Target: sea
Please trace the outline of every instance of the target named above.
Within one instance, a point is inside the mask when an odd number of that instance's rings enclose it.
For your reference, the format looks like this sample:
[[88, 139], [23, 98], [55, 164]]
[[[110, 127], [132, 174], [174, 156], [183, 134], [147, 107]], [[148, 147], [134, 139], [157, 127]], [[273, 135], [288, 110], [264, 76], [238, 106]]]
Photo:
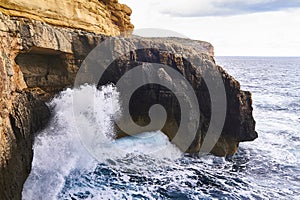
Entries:
[[[160, 131], [143, 133], [138, 137], [128, 137], [115, 140], [111, 122], [120, 114], [119, 94], [114, 86], [109, 85], [97, 90], [95, 86], [86, 85], [76, 89], [68, 89], [60, 93], [48, 104], [52, 112], [52, 119], [48, 126], [38, 134], [34, 144], [34, 155], [31, 172], [24, 186], [22, 194], [24, 200], [43, 199], [68, 199], [72, 200], [87, 199], [219, 199], [300, 199], [300, 57], [216, 57], [216, 63], [222, 67], [240, 82], [242, 90], [252, 91], [253, 107], [253, 114], [256, 121], [256, 130], [259, 136], [255, 141], [241, 143], [238, 151], [233, 157], [229, 159], [208, 155], [198, 157], [184, 154], [175, 146], [169, 142], [168, 138]], [[85, 131], [94, 135], [103, 134], [95, 142], [97, 149], [97, 156], [84, 145], [77, 131]], [[74, 96], [76, 96], [77, 104], [76, 108], [83, 115], [78, 118], [74, 119]], [[85, 105], [85, 99], [92, 94], [97, 105]], [[155, 149], [164, 149], [158, 153], [153, 153]]]

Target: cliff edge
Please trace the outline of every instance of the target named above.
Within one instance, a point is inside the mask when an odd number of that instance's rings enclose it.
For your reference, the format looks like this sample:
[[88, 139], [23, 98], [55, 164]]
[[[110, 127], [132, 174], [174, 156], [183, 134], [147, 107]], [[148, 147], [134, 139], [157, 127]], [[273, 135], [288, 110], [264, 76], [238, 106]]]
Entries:
[[10, 16], [22, 17], [36, 20], [57, 26], [85, 30], [99, 34], [103, 34], [113, 36], [119, 35], [123, 32], [131, 32], [134, 26], [130, 22], [131, 9], [127, 6], [123, 4], [119, 4], [117, 0], [62, 0], [60, 1], [54, 0], [3, 0], [0, 3], [0, 12]]

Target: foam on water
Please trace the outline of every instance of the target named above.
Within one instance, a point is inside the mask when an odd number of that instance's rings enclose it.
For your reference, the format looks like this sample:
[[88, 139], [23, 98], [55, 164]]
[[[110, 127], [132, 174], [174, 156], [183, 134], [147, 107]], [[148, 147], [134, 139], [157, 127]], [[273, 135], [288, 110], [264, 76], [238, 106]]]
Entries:
[[[104, 163], [112, 163], [119, 159], [125, 158], [131, 155], [133, 160], [134, 156], [150, 155], [153, 149], [160, 148], [166, 149], [163, 154], [153, 154], [150, 158], [176, 158], [180, 157], [181, 153], [176, 147], [169, 142], [167, 137], [160, 132], [146, 133], [139, 134], [139, 137], [130, 137], [117, 140], [112, 139], [114, 138], [112, 119], [116, 119], [120, 113], [120, 107], [118, 99], [118, 93], [113, 86], [107, 86], [98, 91], [95, 86], [87, 85], [77, 89], [68, 89], [55, 98], [49, 103], [49, 107], [52, 109], [53, 117], [48, 127], [39, 134], [34, 143], [34, 156], [31, 173], [25, 184], [23, 191], [23, 199], [55, 199], [65, 185], [66, 178], [74, 170], [93, 170], [99, 162]], [[97, 153], [101, 152], [100, 160], [95, 160], [92, 152], [88, 151], [82, 142], [84, 136], [84, 141], [92, 142], [99, 148]], [[95, 105], [86, 105], [86, 98], [94, 98]], [[74, 108], [78, 116], [74, 117]], [[84, 130], [85, 134], [77, 133]], [[76, 97], [76, 104], [73, 103]]]
[[[97, 91], [94, 86], [84, 86], [84, 87], [72, 90], [68, 89], [52, 100], [49, 105], [52, 110], [53, 117], [47, 128], [41, 132], [35, 140], [34, 147], [34, 156], [32, 166], [32, 171], [24, 186], [23, 195], [23, 199], [51, 199], [56, 196], [61, 190], [64, 184], [66, 176], [75, 168], [88, 168], [96, 163], [91, 156], [83, 146], [77, 132], [78, 126], [84, 126], [86, 131], [99, 133], [103, 136], [100, 142], [104, 143], [112, 140], [109, 134], [111, 123], [108, 119], [119, 110], [117, 93], [112, 86], [105, 87], [102, 91]], [[75, 120], [73, 113], [73, 100], [74, 94], [82, 102], [81, 107], [76, 109], [82, 109], [81, 120]], [[96, 110], [90, 105], [85, 105], [84, 98], [95, 97], [99, 106], [102, 110]], [[98, 128], [95, 120], [91, 119], [92, 115], [97, 116], [97, 120], [102, 122]], [[104, 97], [106, 93], [116, 94], [108, 98]]]
[[[242, 89], [248, 90], [252, 92], [253, 105], [254, 109], [254, 117], [256, 121], [256, 129], [259, 134], [259, 138], [250, 143], [241, 143], [241, 148], [248, 149], [252, 155], [248, 164], [251, 168], [248, 172], [253, 175], [247, 178], [257, 184], [257, 187], [264, 187], [265, 193], [270, 193], [274, 197], [287, 199], [290, 198], [300, 198], [300, 181], [298, 177], [300, 176], [300, 123], [299, 119], [300, 113], [300, 58], [271, 58], [255, 57], [257, 58], [237, 57], [223, 57], [218, 59], [219, 63], [225, 67], [227, 71], [241, 82]], [[267, 197], [265, 194], [261, 197]], [[240, 66], [241, 62], [244, 66]]]

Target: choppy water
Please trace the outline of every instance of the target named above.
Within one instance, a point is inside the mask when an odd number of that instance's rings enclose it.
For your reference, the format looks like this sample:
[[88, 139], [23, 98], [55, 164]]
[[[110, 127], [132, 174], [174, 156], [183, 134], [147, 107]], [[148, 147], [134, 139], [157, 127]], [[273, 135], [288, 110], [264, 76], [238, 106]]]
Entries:
[[[117, 141], [112, 139], [111, 123], [110, 119], [118, 116], [119, 106], [117, 93], [111, 85], [106, 87], [101, 91], [97, 91], [93, 86], [86, 86], [76, 90], [67, 90], [51, 102], [49, 106], [53, 109], [54, 116], [48, 128], [41, 132], [34, 145], [34, 156], [32, 172], [26, 182], [23, 192], [23, 199], [192, 199], [300, 199], [300, 193], [300, 58], [269, 58], [247, 57], [219, 57], [215, 60], [241, 83], [242, 89], [251, 91], [253, 95], [254, 116], [257, 123], [257, 131], [260, 137], [253, 142], [242, 143], [238, 153], [230, 160], [209, 156], [198, 158], [183, 156], [177, 148], [168, 142], [167, 138], [161, 132], [145, 133], [138, 138], [125, 138]], [[92, 155], [84, 148], [76, 130], [85, 130], [93, 135], [101, 134], [101, 138], [97, 143], [101, 151], [100, 160], [96, 161]], [[74, 95], [82, 101], [82, 105], [79, 109], [83, 115], [74, 121], [72, 104]], [[97, 102], [98, 107], [92, 107], [84, 104], [84, 98], [92, 94]], [[147, 154], [158, 148], [164, 149], [163, 153], [155, 154]]]

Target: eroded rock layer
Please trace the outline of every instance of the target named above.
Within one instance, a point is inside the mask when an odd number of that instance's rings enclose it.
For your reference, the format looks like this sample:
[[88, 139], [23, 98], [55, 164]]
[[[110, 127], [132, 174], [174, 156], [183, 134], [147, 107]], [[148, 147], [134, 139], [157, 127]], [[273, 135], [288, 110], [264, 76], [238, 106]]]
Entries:
[[0, 12], [12, 16], [24, 17], [30, 19], [38, 20], [50, 24], [63, 27], [69, 27], [69, 28], [86, 30], [91, 32], [104, 34], [107, 35], [120, 35], [121, 32], [132, 31], [133, 27], [130, 21], [131, 9], [127, 6], [123, 4], [119, 4], [117, 0], [60, 0], [61, 1], [53, 0], [2, 0], [0, 3]]

